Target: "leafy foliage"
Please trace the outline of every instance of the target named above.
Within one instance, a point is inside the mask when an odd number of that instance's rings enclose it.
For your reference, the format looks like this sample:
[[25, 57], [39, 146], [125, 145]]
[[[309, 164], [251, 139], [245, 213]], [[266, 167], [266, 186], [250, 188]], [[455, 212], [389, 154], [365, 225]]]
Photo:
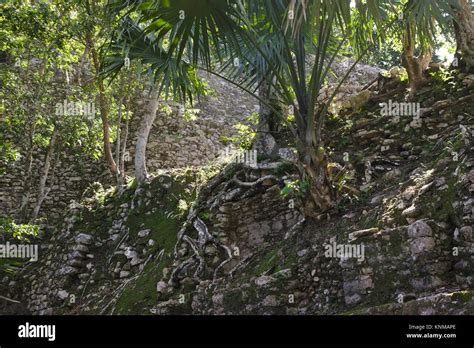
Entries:
[[13, 219], [5, 217], [0, 217], [0, 232], [6, 234], [4, 235], [10, 236], [16, 239], [29, 241], [28, 240], [38, 235], [39, 228], [37, 225], [31, 224], [17, 224]]

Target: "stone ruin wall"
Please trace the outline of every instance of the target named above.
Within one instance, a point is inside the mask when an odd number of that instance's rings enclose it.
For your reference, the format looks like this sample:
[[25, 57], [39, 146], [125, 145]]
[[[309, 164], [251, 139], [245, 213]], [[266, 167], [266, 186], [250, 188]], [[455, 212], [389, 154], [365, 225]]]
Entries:
[[[212, 162], [225, 147], [222, 138], [236, 135], [235, 124], [241, 122], [252, 113], [258, 111], [258, 101], [235, 87], [212, 76], [203, 76], [211, 91], [209, 95], [202, 97], [194, 108], [199, 109], [195, 120], [187, 121], [179, 112], [177, 107], [172, 108], [173, 112], [169, 115], [159, 111], [150, 134], [147, 149], [147, 166], [150, 173], [160, 169], [169, 169], [204, 165]], [[98, 161], [66, 152], [61, 158], [55, 170], [55, 176], [52, 188], [41, 208], [40, 216], [58, 219], [71, 200], [78, 200], [86, 188], [93, 182], [110, 183], [110, 177], [102, 159]], [[0, 175], [0, 216], [18, 217], [24, 191], [25, 163], [25, 152], [22, 139], [14, 139], [9, 136], [21, 154], [20, 159], [10, 165], [5, 174]], [[133, 176], [133, 159], [139, 121], [146, 111], [146, 100], [142, 98], [135, 101], [132, 111], [135, 117], [131, 120], [127, 144], [128, 160], [125, 164], [126, 175]], [[36, 200], [36, 190], [43, 165], [44, 151], [35, 151], [33, 158], [32, 172], [33, 176], [33, 192], [29, 201], [30, 212], [33, 208]], [[52, 181], [48, 178], [47, 186]]]
[[[152, 173], [160, 169], [167, 169], [202, 166], [213, 162], [226, 147], [222, 138], [237, 136], [237, 131], [233, 126], [239, 123], [245, 123], [245, 119], [254, 112], [258, 112], [259, 106], [258, 100], [234, 86], [210, 74], [202, 74], [202, 78], [207, 83], [210, 93], [200, 99], [194, 108], [199, 110], [194, 120], [187, 121], [181, 114], [176, 106], [172, 106], [172, 114], [159, 111], [151, 131], [147, 147], [147, 170]], [[51, 191], [44, 201], [39, 216], [58, 220], [70, 201], [80, 199], [85, 189], [93, 182], [110, 183], [111, 179], [102, 159], [96, 160], [75, 154], [63, 153], [55, 171], [55, 176]], [[8, 168], [5, 174], [0, 175], [0, 216], [18, 217], [24, 191], [25, 161], [24, 139], [12, 139], [12, 136], [7, 134], [7, 138], [13, 141], [15, 148], [19, 149], [22, 156]], [[146, 95], [144, 92], [141, 97], [137, 97], [131, 111], [134, 115], [130, 123], [127, 144], [128, 159], [125, 163], [126, 174], [133, 177], [133, 161], [139, 121], [146, 111]], [[359, 92], [363, 85], [376, 77], [380, 70], [360, 63], [350, 75], [346, 85], [337, 98], [346, 99]], [[33, 158], [32, 171], [33, 175], [32, 184], [33, 191], [29, 201], [29, 211], [33, 209], [36, 199], [36, 189], [43, 164], [44, 151], [35, 151]], [[335, 63], [335, 71], [347, 69], [347, 62]], [[47, 185], [51, 184], [51, 178], [48, 178]], [[80, 153], [80, 148], [73, 150]]]

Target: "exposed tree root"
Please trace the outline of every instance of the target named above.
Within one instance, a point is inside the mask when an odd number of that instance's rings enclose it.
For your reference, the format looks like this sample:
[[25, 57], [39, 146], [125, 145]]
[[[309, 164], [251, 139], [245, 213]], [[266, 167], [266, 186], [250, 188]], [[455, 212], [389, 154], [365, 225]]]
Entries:
[[194, 258], [198, 260], [199, 264], [194, 273], [194, 277], [196, 277], [200, 275], [204, 272], [206, 265], [206, 263], [203, 255], [203, 251], [202, 247], [198, 247], [196, 241], [190, 237], [188, 236], [184, 236], [183, 238], [190, 246], [194, 253]]
[[232, 260], [232, 253], [230, 248], [229, 247], [222, 244], [219, 245], [226, 251], [227, 257], [227, 258], [218, 265], [215, 270], [213, 276], [213, 281], [215, 281], [218, 272], [221, 268]]
[[193, 255], [187, 259], [177, 267], [176, 267], [171, 276], [171, 283], [174, 287], [179, 284], [179, 274], [185, 274], [190, 267], [197, 263], [198, 265], [193, 276], [198, 277], [204, 274], [206, 269], [206, 263], [204, 254], [204, 250], [207, 244], [211, 243], [219, 249], [223, 249], [226, 255], [226, 259], [219, 264], [215, 269], [213, 275], [213, 279], [215, 280], [218, 272], [223, 266], [232, 260], [232, 253], [230, 248], [222, 243], [216, 238], [210, 234], [206, 225], [200, 218], [196, 217], [193, 224], [198, 233], [198, 239], [196, 240], [187, 235], [182, 236], [182, 240], [186, 242], [190, 247], [193, 253]]
[[239, 269], [244, 266], [247, 265], [256, 254], [254, 253], [247, 255], [243, 260], [242, 260], [235, 266], [229, 271], [228, 275], [232, 278], [234, 273]]
[[[195, 201], [192, 205], [188, 213], [187, 218], [183, 225], [179, 231], [177, 241], [174, 248], [174, 255], [176, 259], [178, 257], [177, 253], [177, 249], [179, 245], [182, 241], [183, 237], [188, 229], [193, 223], [197, 216], [200, 211], [207, 208], [210, 204], [206, 202], [208, 198], [211, 194], [214, 189], [226, 181], [230, 173], [236, 168], [235, 163], [224, 168], [223, 172], [210, 180], [207, 185], [202, 188], [199, 193]], [[215, 200], [219, 200], [220, 197], [225, 193], [231, 182], [227, 182], [224, 187], [221, 191], [222, 192]]]
[[252, 187], [259, 184], [264, 181], [267, 180], [279, 180], [279, 178], [273, 175], [268, 175], [260, 178], [253, 182], [244, 182], [238, 179], [236, 173], [233, 178], [233, 183], [234, 181], [237, 185], [247, 187]]
[[[224, 253], [220, 254], [225, 257], [214, 270], [213, 275], [214, 282], [222, 268], [232, 260], [232, 253], [231, 248], [224, 244], [217, 238], [210, 233], [207, 226], [198, 216], [200, 211], [209, 210], [215, 210], [225, 202], [229, 202], [247, 195], [253, 195], [260, 189], [258, 185], [267, 180], [279, 181], [279, 177], [272, 175], [266, 175], [250, 182], [239, 179], [244, 174], [246, 170], [254, 170], [257, 168], [247, 168], [241, 165], [233, 164], [226, 167], [222, 173], [209, 181], [209, 183], [200, 191], [196, 200], [193, 204], [189, 211], [185, 222], [179, 231], [177, 241], [174, 248], [174, 257], [178, 260], [178, 247], [183, 241], [188, 245], [193, 255], [184, 260], [173, 270], [169, 281], [171, 285], [178, 286], [181, 279], [183, 279], [191, 268], [196, 267], [193, 276], [198, 277], [206, 276], [206, 270], [205, 247], [209, 244], [211, 244]], [[188, 233], [193, 233], [189, 226], [193, 226], [197, 234], [196, 238], [191, 237]], [[215, 189], [221, 185], [223, 185], [210, 201], [209, 198]], [[236, 171], [231, 180], [229, 180], [233, 171]], [[271, 169], [278, 164], [272, 163]]]
[[292, 237], [296, 232], [301, 231], [307, 219], [303, 218], [299, 221], [288, 230], [285, 235], [284, 240], [285, 240]]
[[[183, 242], [187, 244], [192, 254], [175, 267], [169, 279], [169, 284], [175, 287], [179, 286], [181, 280], [188, 276], [191, 269], [195, 269], [192, 277], [197, 278], [208, 277], [211, 275], [207, 272], [207, 268], [205, 253], [205, 248], [208, 244], [212, 244], [220, 251], [220, 255], [223, 259], [214, 269], [212, 276], [213, 283], [215, 283], [219, 273], [233, 258], [231, 248], [223, 243], [209, 232], [208, 228], [204, 222], [198, 217], [200, 211], [215, 211], [224, 203], [233, 201], [243, 198], [252, 196], [263, 188], [258, 185], [270, 179], [279, 183], [281, 179], [274, 175], [267, 175], [257, 178], [253, 181], [244, 181], [241, 177], [252, 177], [255, 170], [267, 170], [277, 168], [280, 163], [276, 162], [274, 163], [266, 163], [260, 164], [256, 167], [248, 167], [243, 164], [232, 164], [227, 166], [222, 173], [210, 180], [207, 185], [201, 189], [195, 201], [189, 211], [186, 220], [179, 231], [177, 241], [174, 248], [174, 255], [175, 259], [179, 259], [178, 248]], [[197, 236], [193, 237], [189, 235], [195, 231], [197, 231]], [[230, 272], [235, 272], [236, 267]], [[218, 192], [214, 192], [218, 187]], [[190, 228], [192, 225], [194, 229]]]
[[195, 254], [187, 259], [175, 268], [172, 273], [170, 279], [169, 283], [174, 287], [178, 287], [180, 282], [178, 275], [181, 273], [186, 273], [187, 269], [193, 264], [195, 263]]
[[6, 300], [6, 301], [14, 303], [18, 303], [18, 304], [22, 302], [15, 300], [14, 300], [7, 297], [3, 296], [0, 295], [0, 299]]

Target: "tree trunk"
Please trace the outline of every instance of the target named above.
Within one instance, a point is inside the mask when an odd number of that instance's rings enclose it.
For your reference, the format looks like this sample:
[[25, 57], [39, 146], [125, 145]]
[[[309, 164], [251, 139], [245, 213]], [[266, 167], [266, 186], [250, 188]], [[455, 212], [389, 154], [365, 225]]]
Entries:
[[[259, 120], [257, 128], [257, 132], [253, 146], [253, 150], [257, 150], [258, 154], [270, 157], [276, 155], [278, 149], [276, 141], [272, 133], [276, 131], [276, 122], [274, 113], [270, 108], [261, 102], [259, 106]], [[259, 96], [266, 101], [270, 101], [277, 98], [272, 98], [272, 94], [270, 84], [264, 80], [259, 89]]]
[[142, 119], [139, 128], [137, 135], [137, 141], [135, 151], [135, 178], [139, 187], [142, 184], [146, 181], [148, 177], [148, 173], [146, 167], [146, 148], [149, 134], [155, 119], [159, 103], [158, 99], [159, 95], [158, 91], [156, 88], [151, 92], [152, 96], [148, 103], [148, 108], [147, 112]]
[[[336, 195], [331, 184], [329, 174], [327, 157], [321, 145], [309, 145], [300, 154], [300, 163], [299, 168], [301, 180], [305, 189], [303, 191], [304, 195], [302, 203], [303, 212], [306, 217], [318, 218], [323, 213], [327, 212], [334, 207], [336, 200]], [[315, 141], [313, 144], [317, 144]]]
[[111, 144], [110, 141], [110, 129], [108, 117], [108, 109], [106, 96], [105, 92], [105, 88], [102, 80], [98, 78], [98, 74], [100, 71], [100, 63], [96, 49], [92, 38], [88, 32], [86, 37], [86, 41], [88, 46], [91, 53], [96, 75], [99, 92], [99, 103], [101, 119], [102, 120], [103, 136], [104, 156], [109, 169], [111, 173], [112, 177], [117, 178], [117, 167], [113, 157]]
[[410, 97], [414, 96], [417, 90], [426, 80], [424, 76], [424, 72], [428, 67], [432, 57], [431, 48], [423, 48], [419, 56], [415, 56], [415, 47], [414, 36], [411, 28], [409, 24], [407, 24], [403, 40], [403, 50], [401, 58], [403, 67], [407, 70], [409, 81]]
[[35, 132], [34, 120], [30, 128], [29, 137], [29, 147], [28, 152], [26, 157], [25, 168], [26, 176], [25, 174], [24, 180], [23, 193], [21, 205], [19, 210], [20, 212], [20, 221], [27, 222], [28, 218], [28, 209], [29, 201], [31, 194], [31, 178], [32, 170], [33, 154], [35, 146], [34, 147], [33, 139]]
[[127, 103], [125, 106], [126, 110], [125, 111], [125, 118], [126, 116], [125, 122], [123, 138], [122, 144], [121, 155], [119, 163], [120, 171], [121, 175], [120, 180], [121, 180], [120, 184], [123, 184], [125, 181], [125, 155], [127, 148], [127, 144], [129, 129], [129, 110], [128, 101], [127, 99]]
[[43, 168], [38, 187], [38, 195], [36, 203], [30, 218], [30, 221], [34, 221], [37, 217], [42, 204], [45, 199], [49, 193], [50, 189], [46, 190], [46, 183], [51, 165], [52, 158], [54, 154], [56, 144], [59, 133], [58, 127], [55, 127], [52, 135], [50, 141], [47, 153], [45, 159]]
[[[28, 222], [28, 213], [29, 203], [31, 195], [32, 183], [33, 156], [35, 148], [35, 145], [33, 139], [36, 133], [36, 124], [35, 122], [37, 117], [36, 112], [33, 112], [32, 117], [28, 117], [29, 123], [29, 132], [28, 137], [29, 147], [28, 152], [26, 157], [25, 170], [26, 174], [24, 178], [23, 195], [20, 208], [20, 221], [24, 222]], [[45, 71], [46, 63], [47, 59], [43, 59], [41, 66], [41, 72], [40, 72], [43, 82], [45, 78]], [[30, 66], [30, 59], [28, 59], [27, 69], [24, 80], [28, 82], [28, 78]], [[37, 90], [35, 96], [39, 101], [41, 94], [41, 90]], [[28, 55], [30, 58], [30, 51], [28, 48]]]
[[115, 163], [119, 166], [117, 167], [116, 182], [119, 187], [122, 183], [122, 173], [120, 169], [121, 147], [121, 129], [122, 125], [121, 121], [122, 117], [122, 105], [124, 97], [121, 97], [117, 99], [118, 105], [117, 128], [117, 136], [115, 148]]
[[318, 108], [315, 112], [314, 117], [303, 117], [308, 120], [306, 125], [300, 127], [301, 131], [299, 132], [297, 146], [299, 162], [298, 168], [299, 168], [303, 197], [301, 203], [304, 216], [318, 219], [322, 214], [327, 212], [334, 207], [337, 199], [335, 190], [332, 185], [328, 167], [328, 160], [324, 149], [324, 145], [321, 140], [320, 129], [316, 130], [315, 124], [322, 122], [321, 115], [322, 109]]
[[455, 36], [457, 45], [456, 58], [458, 58], [458, 66], [465, 69], [466, 71], [470, 71], [474, 66], [474, 16], [472, 15], [471, 6], [467, 0], [459, 0], [459, 4], [462, 10], [456, 12], [457, 18], [454, 22]]
[[85, 76], [87, 69], [86, 71], [87, 58], [89, 54], [89, 50], [88, 45], [85, 45], [85, 47], [84, 52], [79, 61], [78, 71], [77, 78], [77, 84], [80, 86], [82, 86], [82, 78], [84, 74]]

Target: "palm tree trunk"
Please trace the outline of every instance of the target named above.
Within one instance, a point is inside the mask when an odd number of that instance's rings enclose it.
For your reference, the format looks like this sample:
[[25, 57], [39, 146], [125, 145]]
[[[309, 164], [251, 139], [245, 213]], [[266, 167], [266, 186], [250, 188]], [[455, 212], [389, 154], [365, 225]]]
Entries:
[[324, 213], [328, 212], [335, 206], [337, 198], [336, 192], [333, 187], [330, 176], [328, 164], [328, 159], [324, 149], [324, 145], [321, 140], [320, 129], [316, 130], [316, 125], [322, 122], [324, 108], [317, 108], [314, 112], [314, 117], [303, 117], [309, 121], [300, 127], [301, 131], [298, 132], [298, 139], [296, 146], [298, 154], [298, 158], [301, 186], [303, 196], [301, 204], [302, 208], [302, 213], [307, 217], [318, 219]]
[[142, 184], [146, 181], [148, 177], [148, 173], [146, 167], [146, 148], [149, 134], [155, 119], [158, 108], [159, 102], [158, 97], [160, 96], [156, 87], [152, 93], [152, 96], [148, 104], [148, 108], [147, 112], [142, 119], [137, 135], [137, 141], [135, 151], [135, 176], [138, 186]]
[[328, 161], [322, 145], [313, 137], [312, 144], [306, 144], [305, 148], [299, 151], [299, 155], [300, 163], [299, 168], [301, 180], [306, 190], [304, 190], [304, 197], [302, 203], [304, 215], [308, 217], [317, 218], [322, 214], [334, 207], [336, 200], [336, 194], [331, 184], [328, 166]]

